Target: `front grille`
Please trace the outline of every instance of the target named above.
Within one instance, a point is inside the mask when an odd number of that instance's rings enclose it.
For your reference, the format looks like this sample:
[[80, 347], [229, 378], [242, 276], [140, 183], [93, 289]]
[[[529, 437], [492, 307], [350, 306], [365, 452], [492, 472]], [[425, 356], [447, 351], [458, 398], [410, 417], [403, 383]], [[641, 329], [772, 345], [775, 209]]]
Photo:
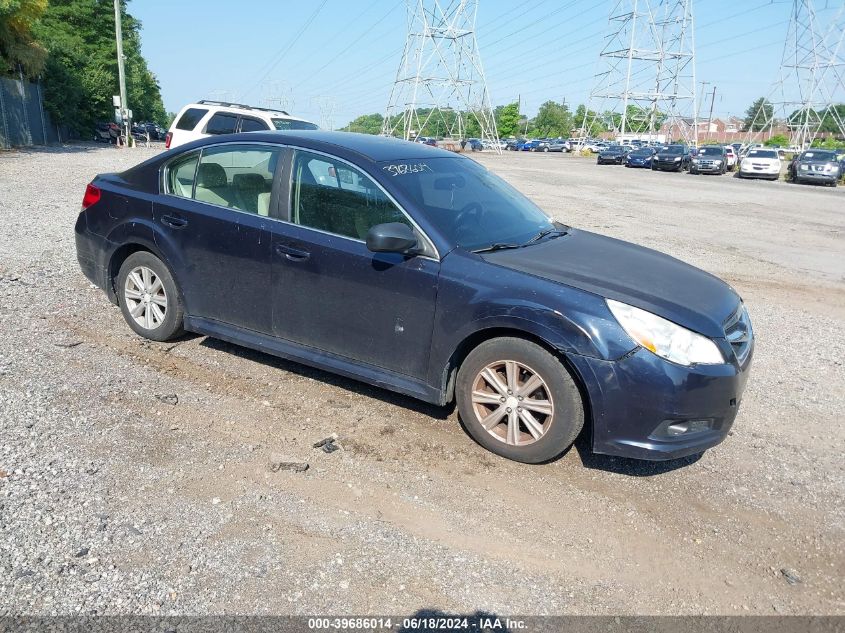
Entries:
[[744, 304], [740, 304], [737, 310], [727, 321], [725, 325], [725, 335], [733, 350], [739, 364], [742, 365], [748, 357], [751, 350], [753, 339], [753, 332], [750, 320]]

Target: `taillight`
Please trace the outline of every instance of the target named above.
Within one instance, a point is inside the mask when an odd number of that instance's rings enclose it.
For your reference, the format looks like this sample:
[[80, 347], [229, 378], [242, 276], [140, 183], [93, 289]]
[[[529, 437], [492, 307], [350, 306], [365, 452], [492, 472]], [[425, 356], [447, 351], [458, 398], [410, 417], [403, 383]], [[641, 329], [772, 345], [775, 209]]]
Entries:
[[82, 205], [82, 209], [84, 210], [99, 202], [101, 195], [101, 190], [92, 184], [88, 184], [83, 198]]
[[172, 137], [172, 133], [171, 132], [167, 132], [165, 138], [165, 149], [169, 149], [171, 144]]

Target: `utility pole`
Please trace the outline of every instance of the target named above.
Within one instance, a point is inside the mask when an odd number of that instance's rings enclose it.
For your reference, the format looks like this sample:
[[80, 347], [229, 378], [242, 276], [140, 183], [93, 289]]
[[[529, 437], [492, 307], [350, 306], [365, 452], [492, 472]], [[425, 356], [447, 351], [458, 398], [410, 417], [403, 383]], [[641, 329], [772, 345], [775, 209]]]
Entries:
[[716, 91], [716, 86], [714, 86], [711, 96], [711, 101], [709, 113], [707, 123], [707, 135], [709, 136], [711, 128], [712, 117], [714, 108], [714, 104]]
[[117, 53], [119, 79], [120, 101], [120, 109], [123, 126], [125, 130], [125, 136], [127, 145], [130, 137], [130, 125], [125, 76], [122, 36], [122, 26], [120, 0], [114, 0], [115, 24], [115, 30]]

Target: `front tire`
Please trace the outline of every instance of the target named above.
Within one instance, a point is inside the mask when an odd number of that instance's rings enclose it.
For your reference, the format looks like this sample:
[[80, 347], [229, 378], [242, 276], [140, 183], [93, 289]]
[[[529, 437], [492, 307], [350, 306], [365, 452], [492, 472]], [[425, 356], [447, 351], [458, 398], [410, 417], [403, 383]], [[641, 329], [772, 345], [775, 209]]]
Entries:
[[560, 360], [535, 343], [517, 338], [504, 337], [486, 341], [474, 349], [465, 359], [458, 372], [456, 387], [457, 407], [466, 429], [481, 446], [503, 457], [519, 462], [533, 464], [546, 462], [559, 456], [571, 446], [584, 425], [584, 406], [576, 383]]
[[144, 250], [132, 254], [123, 263], [118, 274], [116, 289], [121, 310], [125, 319], [131, 328], [142, 337], [161, 342], [175, 338], [183, 332], [183, 324], [184, 310], [181, 297], [172, 275], [166, 265], [154, 255]]

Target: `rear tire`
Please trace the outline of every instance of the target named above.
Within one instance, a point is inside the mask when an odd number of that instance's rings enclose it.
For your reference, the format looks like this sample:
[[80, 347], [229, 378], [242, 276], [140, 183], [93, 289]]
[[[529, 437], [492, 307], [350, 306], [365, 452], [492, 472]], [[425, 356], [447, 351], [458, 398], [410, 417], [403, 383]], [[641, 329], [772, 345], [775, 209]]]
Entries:
[[182, 299], [173, 277], [166, 265], [152, 253], [142, 251], [131, 254], [122, 264], [116, 280], [116, 292], [122, 313], [129, 326], [139, 335], [151, 340], [162, 342], [172, 339], [182, 334], [184, 313]]
[[584, 407], [578, 387], [562, 362], [539, 345], [519, 338], [503, 337], [483, 342], [470, 353], [459, 368], [456, 384], [457, 405], [464, 427], [480, 445], [498, 455], [521, 463], [536, 464], [546, 462], [559, 456], [571, 446], [584, 425]]

